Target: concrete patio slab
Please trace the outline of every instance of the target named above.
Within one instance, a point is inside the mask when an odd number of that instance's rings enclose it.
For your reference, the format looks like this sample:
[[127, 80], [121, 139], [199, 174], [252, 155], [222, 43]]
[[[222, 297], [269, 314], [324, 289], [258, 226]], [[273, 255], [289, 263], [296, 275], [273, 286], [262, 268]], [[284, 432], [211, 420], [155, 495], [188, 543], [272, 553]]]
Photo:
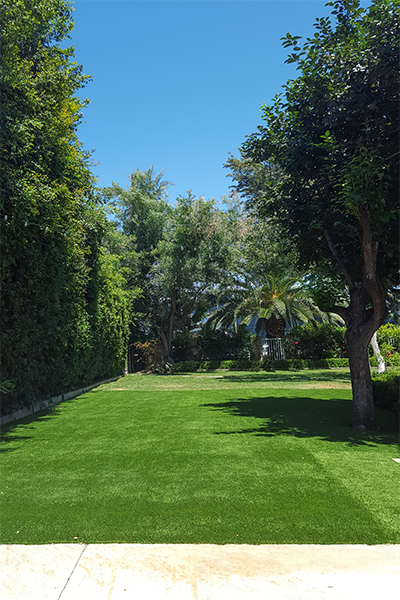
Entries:
[[131, 600], [315, 600], [325, 598], [332, 600], [380, 600], [385, 597], [400, 598], [400, 545], [367, 546], [363, 545], [322, 546], [318, 545], [265, 545], [261, 546], [239, 545], [157, 545], [123, 544], [65, 545], [35, 546], [0, 546], [0, 580], [2, 600]]
[[57, 600], [65, 586], [85, 547], [75, 544], [32, 546], [24, 545], [0, 545], [0, 598], [5, 599], [13, 598], [17, 599], [40, 598], [44, 600]]

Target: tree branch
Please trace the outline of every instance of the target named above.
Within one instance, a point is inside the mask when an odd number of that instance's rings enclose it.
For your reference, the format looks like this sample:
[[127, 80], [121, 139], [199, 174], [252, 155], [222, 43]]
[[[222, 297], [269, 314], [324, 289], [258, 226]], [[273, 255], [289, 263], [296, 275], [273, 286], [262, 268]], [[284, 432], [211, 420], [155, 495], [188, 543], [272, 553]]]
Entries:
[[171, 353], [172, 340], [174, 329], [177, 310], [176, 302], [177, 298], [177, 294], [178, 288], [176, 280], [172, 286], [171, 293], [171, 303], [168, 320], [168, 330], [167, 337], [168, 349], [168, 353]]
[[354, 283], [344, 263], [340, 258], [331, 238], [330, 234], [326, 228], [323, 232], [326, 240], [331, 251], [341, 270], [345, 278], [350, 291], [355, 289]]
[[349, 315], [348, 312], [349, 312], [347, 307], [340, 306], [336, 305], [332, 306], [334, 307], [329, 308], [329, 311], [338, 315], [345, 321], [346, 325], [348, 324], [348, 319]]

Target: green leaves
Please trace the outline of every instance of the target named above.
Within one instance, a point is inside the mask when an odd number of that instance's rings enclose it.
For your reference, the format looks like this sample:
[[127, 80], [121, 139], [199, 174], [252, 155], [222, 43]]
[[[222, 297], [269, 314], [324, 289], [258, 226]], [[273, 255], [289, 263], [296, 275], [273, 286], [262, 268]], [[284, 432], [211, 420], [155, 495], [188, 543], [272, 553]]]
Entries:
[[288, 32], [285, 37], [281, 38], [281, 41], [283, 41], [282, 45], [284, 48], [293, 47], [293, 53], [289, 55], [288, 59], [284, 62], [289, 64], [291, 63], [298, 62], [299, 58], [305, 53], [301, 51], [301, 48], [298, 43], [299, 40], [302, 39], [301, 36], [293, 36]]
[[[386, 290], [398, 285], [399, 243], [398, 183], [399, 179], [398, 146], [400, 83], [399, 71], [400, 41], [399, 0], [373, 0], [367, 11], [361, 8], [358, 0], [339, 0], [333, 4], [333, 18], [316, 19], [316, 35], [301, 45], [294, 36], [286, 35], [283, 46], [295, 48], [288, 60], [298, 64], [299, 76], [284, 86], [284, 95], [268, 107], [263, 107], [265, 124], [242, 144], [240, 165], [230, 160], [237, 190], [245, 195], [248, 205], [259, 217], [276, 219], [297, 245], [300, 265], [324, 270], [328, 281], [338, 282], [338, 288], [331, 300], [330, 308], [346, 321], [354, 397], [354, 426], [371, 426], [373, 409], [372, 392], [367, 365], [367, 347], [373, 333], [386, 318]], [[277, 182], [271, 176], [259, 190], [255, 184], [262, 165], [278, 173]], [[334, 298], [343, 295], [348, 292], [348, 305], [334, 304]], [[326, 294], [319, 295], [326, 308]]]
[[121, 259], [126, 268], [127, 286], [141, 287], [141, 294], [133, 301], [133, 312], [137, 315], [131, 341], [157, 337], [162, 345], [166, 360], [172, 360], [172, 342], [176, 331], [178, 336], [184, 337], [199, 324], [216, 293], [216, 286], [229, 276], [238, 237], [238, 206], [233, 203], [225, 211], [221, 211], [214, 201], [194, 196], [191, 191], [184, 197], [177, 197], [174, 207], [166, 201], [169, 182], [163, 182], [163, 172], [157, 175], [152, 168], [144, 172], [138, 170], [132, 175], [131, 184], [125, 191], [115, 184], [113, 190], [106, 190], [106, 196], [117, 198], [114, 202], [119, 211], [120, 225], [124, 235], [121, 251]]
[[0, 7], [2, 30], [2, 47], [1, 66], [2, 100], [0, 107], [1, 147], [0, 204], [1, 252], [2, 372], [4, 377], [15, 381], [15, 390], [7, 396], [8, 408], [53, 394], [123, 369], [126, 339], [126, 301], [121, 290], [121, 279], [114, 264], [100, 250], [106, 227], [106, 217], [95, 205], [94, 178], [89, 168], [90, 160], [76, 135], [82, 109], [88, 103], [77, 98], [77, 92], [88, 80], [74, 60], [73, 49], [63, 49], [58, 45], [73, 27], [71, 3], [60, 0], [44, 0], [40, 2], [2, 0]]
[[[381, 240], [387, 256], [378, 265], [394, 282], [398, 249], [394, 209], [398, 204], [398, 140], [395, 133], [399, 128], [399, 84], [398, 63], [400, 55], [400, 26], [397, 16], [400, 6], [398, 0], [388, 0], [372, 3], [368, 10], [361, 9], [358, 2], [340, 1], [333, 3], [333, 19], [316, 19], [316, 35], [301, 44], [298, 37], [288, 34], [283, 38], [285, 47], [290, 47], [303, 54], [298, 59], [300, 75], [284, 86], [284, 95], [275, 98], [271, 105], [262, 107], [264, 124], [242, 144], [240, 158], [229, 157], [227, 165], [231, 170], [236, 190], [245, 197], [247, 205], [263, 218], [276, 218], [297, 244], [304, 266], [317, 262], [332, 264], [333, 273], [337, 267], [324, 238], [323, 231], [328, 229], [339, 256], [345, 257], [352, 277], [359, 283], [363, 273], [360, 246], [360, 221], [358, 211], [363, 202], [370, 212], [374, 239]], [[341, 228], [333, 227], [335, 222], [341, 222]], [[390, 228], [385, 230], [384, 223], [390, 223]]]

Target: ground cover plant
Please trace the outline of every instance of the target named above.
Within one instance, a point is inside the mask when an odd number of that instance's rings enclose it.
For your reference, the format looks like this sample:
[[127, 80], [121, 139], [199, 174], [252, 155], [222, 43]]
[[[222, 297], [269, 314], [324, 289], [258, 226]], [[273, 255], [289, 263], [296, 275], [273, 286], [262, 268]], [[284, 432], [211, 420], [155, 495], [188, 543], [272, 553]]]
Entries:
[[400, 465], [391, 459], [398, 457], [397, 434], [383, 409], [376, 408], [379, 430], [359, 432], [350, 427], [352, 412], [349, 373], [348, 369], [289, 372], [217, 372], [159, 376], [131, 375], [19, 422], [3, 427], [1, 446], [1, 543], [31, 544], [58, 543], [250, 543], [379, 544], [400, 542], [399, 502]]

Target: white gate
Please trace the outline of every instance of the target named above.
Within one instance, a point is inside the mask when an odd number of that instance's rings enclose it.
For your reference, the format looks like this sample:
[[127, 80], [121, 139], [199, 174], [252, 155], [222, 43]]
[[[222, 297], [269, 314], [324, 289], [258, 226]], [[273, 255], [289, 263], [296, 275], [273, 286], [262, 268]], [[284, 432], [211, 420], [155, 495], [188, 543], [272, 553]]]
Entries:
[[263, 358], [267, 358], [273, 360], [285, 360], [286, 358], [285, 350], [282, 342], [282, 338], [268, 338], [263, 341]]

